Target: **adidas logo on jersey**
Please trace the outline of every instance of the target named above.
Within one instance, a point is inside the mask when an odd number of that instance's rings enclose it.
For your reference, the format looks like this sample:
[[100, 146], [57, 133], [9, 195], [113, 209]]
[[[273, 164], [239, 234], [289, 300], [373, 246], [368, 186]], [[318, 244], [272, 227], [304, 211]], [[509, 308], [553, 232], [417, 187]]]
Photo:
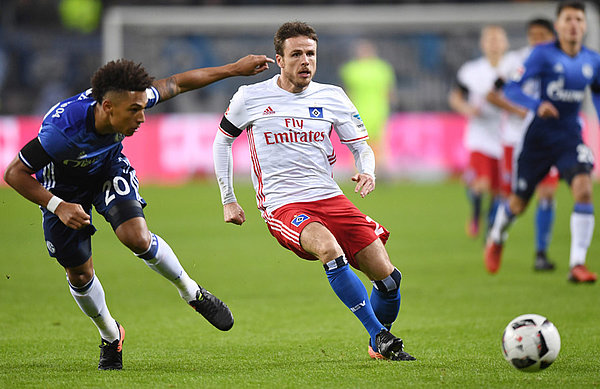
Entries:
[[273, 114], [276, 112], [269, 106], [263, 111], [263, 115], [266, 115]]

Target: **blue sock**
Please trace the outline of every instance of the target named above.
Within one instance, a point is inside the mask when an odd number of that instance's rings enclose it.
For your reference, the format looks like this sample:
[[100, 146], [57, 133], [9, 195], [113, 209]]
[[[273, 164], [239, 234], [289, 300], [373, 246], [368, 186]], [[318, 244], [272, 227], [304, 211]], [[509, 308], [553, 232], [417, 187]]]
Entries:
[[401, 279], [401, 274], [396, 268], [388, 277], [380, 281], [372, 281], [373, 285], [373, 288], [370, 299], [373, 310], [378, 320], [389, 330], [391, 329], [393, 323], [397, 318], [401, 302], [401, 296], [399, 291], [399, 287]]
[[377, 318], [370, 303], [366, 289], [357, 275], [349, 268], [348, 263], [343, 255], [324, 265], [327, 277], [332, 288], [341, 301], [350, 309], [361, 322], [373, 340], [384, 327]]
[[498, 196], [494, 196], [490, 204], [490, 207], [488, 213], [488, 231], [494, 223], [498, 208], [502, 202], [501, 198]]
[[551, 200], [541, 199], [538, 203], [536, 214], [536, 244], [537, 252], [546, 251], [550, 243], [555, 211], [554, 202]]
[[473, 191], [472, 189], [468, 188], [467, 189], [467, 196], [471, 204], [472, 212], [472, 219], [478, 221], [480, 220], [481, 207], [482, 195]]
[[401, 279], [401, 274], [396, 268], [388, 277], [380, 281], [372, 281], [373, 285], [373, 289], [371, 295], [371, 305], [376, 316], [381, 323], [389, 330], [390, 330], [393, 323], [397, 318], [401, 302], [401, 296], [399, 291], [399, 287]]

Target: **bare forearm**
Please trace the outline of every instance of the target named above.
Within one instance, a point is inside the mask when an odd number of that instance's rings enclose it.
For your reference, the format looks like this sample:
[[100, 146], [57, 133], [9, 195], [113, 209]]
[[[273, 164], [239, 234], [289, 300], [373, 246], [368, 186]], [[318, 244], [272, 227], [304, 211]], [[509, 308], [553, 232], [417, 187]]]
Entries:
[[16, 157], [9, 165], [5, 171], [4, 180], [21, 195], [30, 201], [41, 206], [45, 207], [52, 196], [52, 193], [46, 189], [36, 180], [31, 176], [32, 172]]
[[160, 100], [164, 101], [188, 91], [201, 88], [215, 82], [235, 75], [232, 68], [232, 64], [216, 67], [195, 69], [185, 72], [176, 74], [164, 79], [161, 79], [154, 82], [154, 85], [160, 93]]
[[154, 85], [160, 93], [160, 101], [165, 101], [181, 93], [204, 87], [210, 84], [228, 77], [237, 76], [249, 76], [257, 74], [269, 68], [268, 64], [274, 62], [274, 60], [264, 55], [248, 55], [232, 63], [217, 67], [202, 68], [196, 69], [173, 75], [167, 78], [155, 81]]

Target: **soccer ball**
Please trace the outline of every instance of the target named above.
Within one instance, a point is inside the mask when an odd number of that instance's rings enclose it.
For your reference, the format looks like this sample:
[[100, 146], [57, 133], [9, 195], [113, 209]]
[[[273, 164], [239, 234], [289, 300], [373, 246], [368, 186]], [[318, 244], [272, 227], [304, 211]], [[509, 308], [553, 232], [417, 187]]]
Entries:
[[502, 349], [504, 357], [512, 366], [521, 371], [536, 371], [545, 369], [553, 363], [559, 353], [561, 344], [559, 333], [554, 324], [544, 317], [536, 314], [526, 314], [517, 317], [510, 322], [505, 329], [502, 338]]

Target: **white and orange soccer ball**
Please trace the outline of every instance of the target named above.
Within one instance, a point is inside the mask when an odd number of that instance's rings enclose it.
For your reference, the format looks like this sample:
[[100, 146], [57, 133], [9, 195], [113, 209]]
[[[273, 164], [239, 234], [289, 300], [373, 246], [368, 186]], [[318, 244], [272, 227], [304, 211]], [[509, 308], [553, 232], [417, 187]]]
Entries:
[[560, 350], [561, 344], [559, 332], [552, 322], [540, 315], [534, 314], [526, 314], [517, 317], [510, 322], [504, 331], [502, 338], [502, 349], [504, 357], [512, 366], [521, 371], [537, 371], [545, 369], [551, 365], [555, 360]]

